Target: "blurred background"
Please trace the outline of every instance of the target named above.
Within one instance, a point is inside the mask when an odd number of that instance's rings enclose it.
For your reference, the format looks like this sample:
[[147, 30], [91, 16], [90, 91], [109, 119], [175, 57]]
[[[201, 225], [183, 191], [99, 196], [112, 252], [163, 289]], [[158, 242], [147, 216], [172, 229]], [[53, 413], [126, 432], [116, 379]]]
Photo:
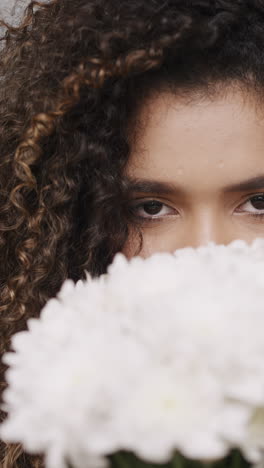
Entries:
[[13, 24], [17, 21], [23, 9], [30, 2], [27, 0], [0, 0], [0, 16], [5, 20], [12, 23]]

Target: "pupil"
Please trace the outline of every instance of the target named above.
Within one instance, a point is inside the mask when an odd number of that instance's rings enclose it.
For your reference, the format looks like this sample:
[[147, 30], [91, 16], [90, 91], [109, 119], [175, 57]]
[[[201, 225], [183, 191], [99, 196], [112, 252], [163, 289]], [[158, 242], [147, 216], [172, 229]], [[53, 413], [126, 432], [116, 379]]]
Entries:
[[157, 202], [153, 201], [154, 202], [149, 202], [145, 204], [144, 205], [144, 209], [148, 214], [153, 215], [158, 214], [162, 206], [162, 204], [161, 202]]
[[260, 195], [261, 196], [257, 196], [251, 199], [251, 202], [254, 208], [261, 210], [264, 209], [264, 196]]

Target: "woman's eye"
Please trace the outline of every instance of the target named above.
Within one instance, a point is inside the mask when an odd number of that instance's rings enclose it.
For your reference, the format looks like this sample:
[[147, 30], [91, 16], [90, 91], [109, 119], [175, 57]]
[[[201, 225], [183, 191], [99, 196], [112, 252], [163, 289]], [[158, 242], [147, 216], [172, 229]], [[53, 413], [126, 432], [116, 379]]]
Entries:
[[251, 214], [259, 215], [264, 214], [264, 194], [261, 194], [254, 196], [249, 199], [242, 205], [240, 205], [239, 210], [241, 212], [247, 212]]
[[150, 219], [162, 217], [166, 215], [175, 213], [175, 210], [174, 210], [163, 203], [155, 200], [149, 200], [151, 201], [146, 201], [133, 206], [132, 205], [132, 210], [135, 215], [142, 218], [150, 218]]

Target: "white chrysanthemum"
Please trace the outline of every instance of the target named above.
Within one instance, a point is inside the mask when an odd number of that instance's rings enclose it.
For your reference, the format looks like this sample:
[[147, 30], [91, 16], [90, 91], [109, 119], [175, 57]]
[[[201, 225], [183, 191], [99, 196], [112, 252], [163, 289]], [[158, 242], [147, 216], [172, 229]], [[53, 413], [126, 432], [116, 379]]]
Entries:
[[227, 246], [210, 245], [196, 249], [181, 249], [172, 254], [156, 254], [147, 259], [137, 257], [128, 262], [122, 254], [117, 255], [107, 274], [97, 279], [77, 282], [66, 281], [56, 299], [51, 299], [44, 308], [39, 320], [31, 319], [28, 323], [29, 330], [15, 335], [12, 344], [15, 353], [8, 353], [3, 359], [9, 366], [6, 376], [9, 387], [4, 393], [5, 409], [9, 416], [1, 427], [1, 436], [5, 441], [22, 443], [27, 451], [34, 453], [45, 452], [48, 468], [65, 468], [67, 459], [77, 468], [99, 468], [106, 463], [106, 455], [121, 449], [132, 450], [142, 458], [155, 462], [166, 462], [177, 448], [187, 457], [199, 459], [214, 459], [222, 457], [233, 447], [240, 447], [250, 461], [258, 462], [264, 443], [264, 341], [263, 337], [264, 317], [264, 240], [257, 240], [250, 246], [239, 240]]

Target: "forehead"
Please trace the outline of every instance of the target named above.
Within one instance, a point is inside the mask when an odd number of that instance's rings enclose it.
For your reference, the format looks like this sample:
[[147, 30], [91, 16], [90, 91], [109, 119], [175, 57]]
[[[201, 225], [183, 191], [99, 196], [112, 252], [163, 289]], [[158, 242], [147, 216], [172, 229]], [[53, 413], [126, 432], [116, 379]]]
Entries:
[[244, 179], [251, 177], [264, 170], [264, 114], [262, 105], [253, 94], [244, 93], [239, 89], [231, 88], [212, 97], [202, 97], [188, 100], [176, 95], [165, 93], [154, 96], [142, 104], [130, 133], [131, 154], [127, 169], [127, 174], [137, 177], [145, 177], [158, 180], [176, 182], [189, 186], [201, 188], [201, 182], [205, 189], [237, 182]]

